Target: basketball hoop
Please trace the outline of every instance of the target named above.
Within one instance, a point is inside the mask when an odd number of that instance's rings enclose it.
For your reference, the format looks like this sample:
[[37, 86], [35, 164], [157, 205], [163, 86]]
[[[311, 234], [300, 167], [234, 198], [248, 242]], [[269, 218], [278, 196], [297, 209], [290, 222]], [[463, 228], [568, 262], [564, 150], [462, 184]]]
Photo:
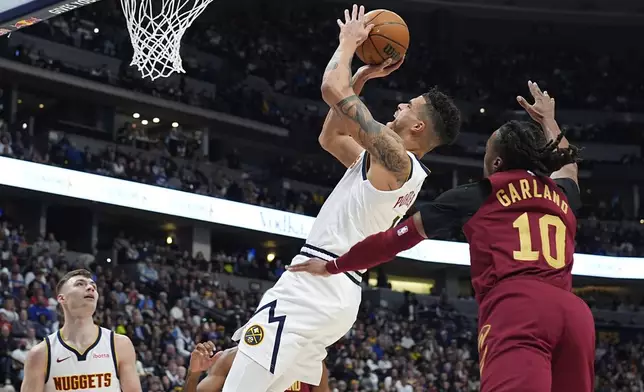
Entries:
[[134, 53], [131, 65], [136, 66], [144, 78], [149, 77], [153, 80], [169, 76], [174, 73], [185, 73], [180, 53], [181, 41], [185, 32], [197, 18], [213, 0], [121, 0], [122, 6], [130, 35]]

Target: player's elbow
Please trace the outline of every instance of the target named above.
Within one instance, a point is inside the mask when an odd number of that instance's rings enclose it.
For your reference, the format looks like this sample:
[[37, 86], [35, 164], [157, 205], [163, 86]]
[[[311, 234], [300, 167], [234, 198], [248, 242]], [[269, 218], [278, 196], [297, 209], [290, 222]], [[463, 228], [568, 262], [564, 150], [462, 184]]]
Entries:
[[323, 81], [321, 88], [321, 93], [323, 99], [332, 109], [339, 100], [340, 92], [336, 85], [329, 81]]
[[331, 149], [332, 139], [329, 134], [323, 133], [319, 135], [318, 140], [318, 141], [320, 145], [324, 150], [328, 152]]

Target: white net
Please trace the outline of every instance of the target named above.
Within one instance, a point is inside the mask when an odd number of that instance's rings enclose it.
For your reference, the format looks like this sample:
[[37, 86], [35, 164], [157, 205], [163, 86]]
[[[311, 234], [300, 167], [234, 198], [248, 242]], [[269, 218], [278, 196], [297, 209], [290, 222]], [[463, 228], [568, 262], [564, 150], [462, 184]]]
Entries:
[[121, 0], [122, 6], [131, 38], [134, 54], [131, 65], [136, 66], [144, 78], [148, 77], [153, 80], [169, 76], [175, 73], [184, 73], [180, 52], [182, 36], [195, 20], [213, 0]]

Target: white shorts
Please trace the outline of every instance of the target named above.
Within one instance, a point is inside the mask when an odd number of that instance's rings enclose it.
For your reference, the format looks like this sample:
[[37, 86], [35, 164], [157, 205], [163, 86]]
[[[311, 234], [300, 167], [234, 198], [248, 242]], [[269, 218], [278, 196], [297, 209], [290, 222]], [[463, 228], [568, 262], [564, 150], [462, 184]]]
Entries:
[[280, 377], [276, 377], [263, 367], [245, 354], [238, 351], [230, 370], [229, 374], [226, 378], [223, 388], [221, 392], [237, 392], [241, 391], [248, 392], [282, 392], [290, 388], [297, 380], [288, 372]]
[[[361, 287], [342, 274], [325, 277], [318, 277], [305, 273], [293, 273], [286, 271], [274, 286], [265, 293], [255, 313], [246, 324], [235, 332], [233, 339], [239, 342], [238, 350], [251, 358], [271, 373], [276, 379], [287, 373], [291, 380], [318, 386], [322, 375], [322, 362], [326, 356], [326, 348], [344, 336], [350, 329], [356, 320], [361, 298]], [[307, 259], [298, 255], [293, 261], [294, 265]]]

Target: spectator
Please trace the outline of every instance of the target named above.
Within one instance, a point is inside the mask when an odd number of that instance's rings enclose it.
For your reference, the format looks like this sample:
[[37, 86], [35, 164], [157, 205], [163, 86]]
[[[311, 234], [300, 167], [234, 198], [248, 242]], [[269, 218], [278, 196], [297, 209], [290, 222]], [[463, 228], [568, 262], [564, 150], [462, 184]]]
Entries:
[[15, 322], [19, 319], [18, 314], [15, 310], [14, 298], [6, 298], [4, 302], [3, 307], [0, 311], [0, 315], [3, 315], [6, 322], [11, 323]]
[[138, 269], [140, 274], [140, 278], [141, 282], [146, 283], [155, 283], [158, 279], [158, 273], [152, 264], [152, 260], [150, 257], [146, 257], [145, 262], [138, 262]]
[[12, 360], [10, 355], [12, 351], [16, 349], [16, 344], [15, 339], [11, 337], [11, 333], [9, 325], [3, 325], [0, 330], [0, 385], [5, 385], [10, 381], [12, 373]]

